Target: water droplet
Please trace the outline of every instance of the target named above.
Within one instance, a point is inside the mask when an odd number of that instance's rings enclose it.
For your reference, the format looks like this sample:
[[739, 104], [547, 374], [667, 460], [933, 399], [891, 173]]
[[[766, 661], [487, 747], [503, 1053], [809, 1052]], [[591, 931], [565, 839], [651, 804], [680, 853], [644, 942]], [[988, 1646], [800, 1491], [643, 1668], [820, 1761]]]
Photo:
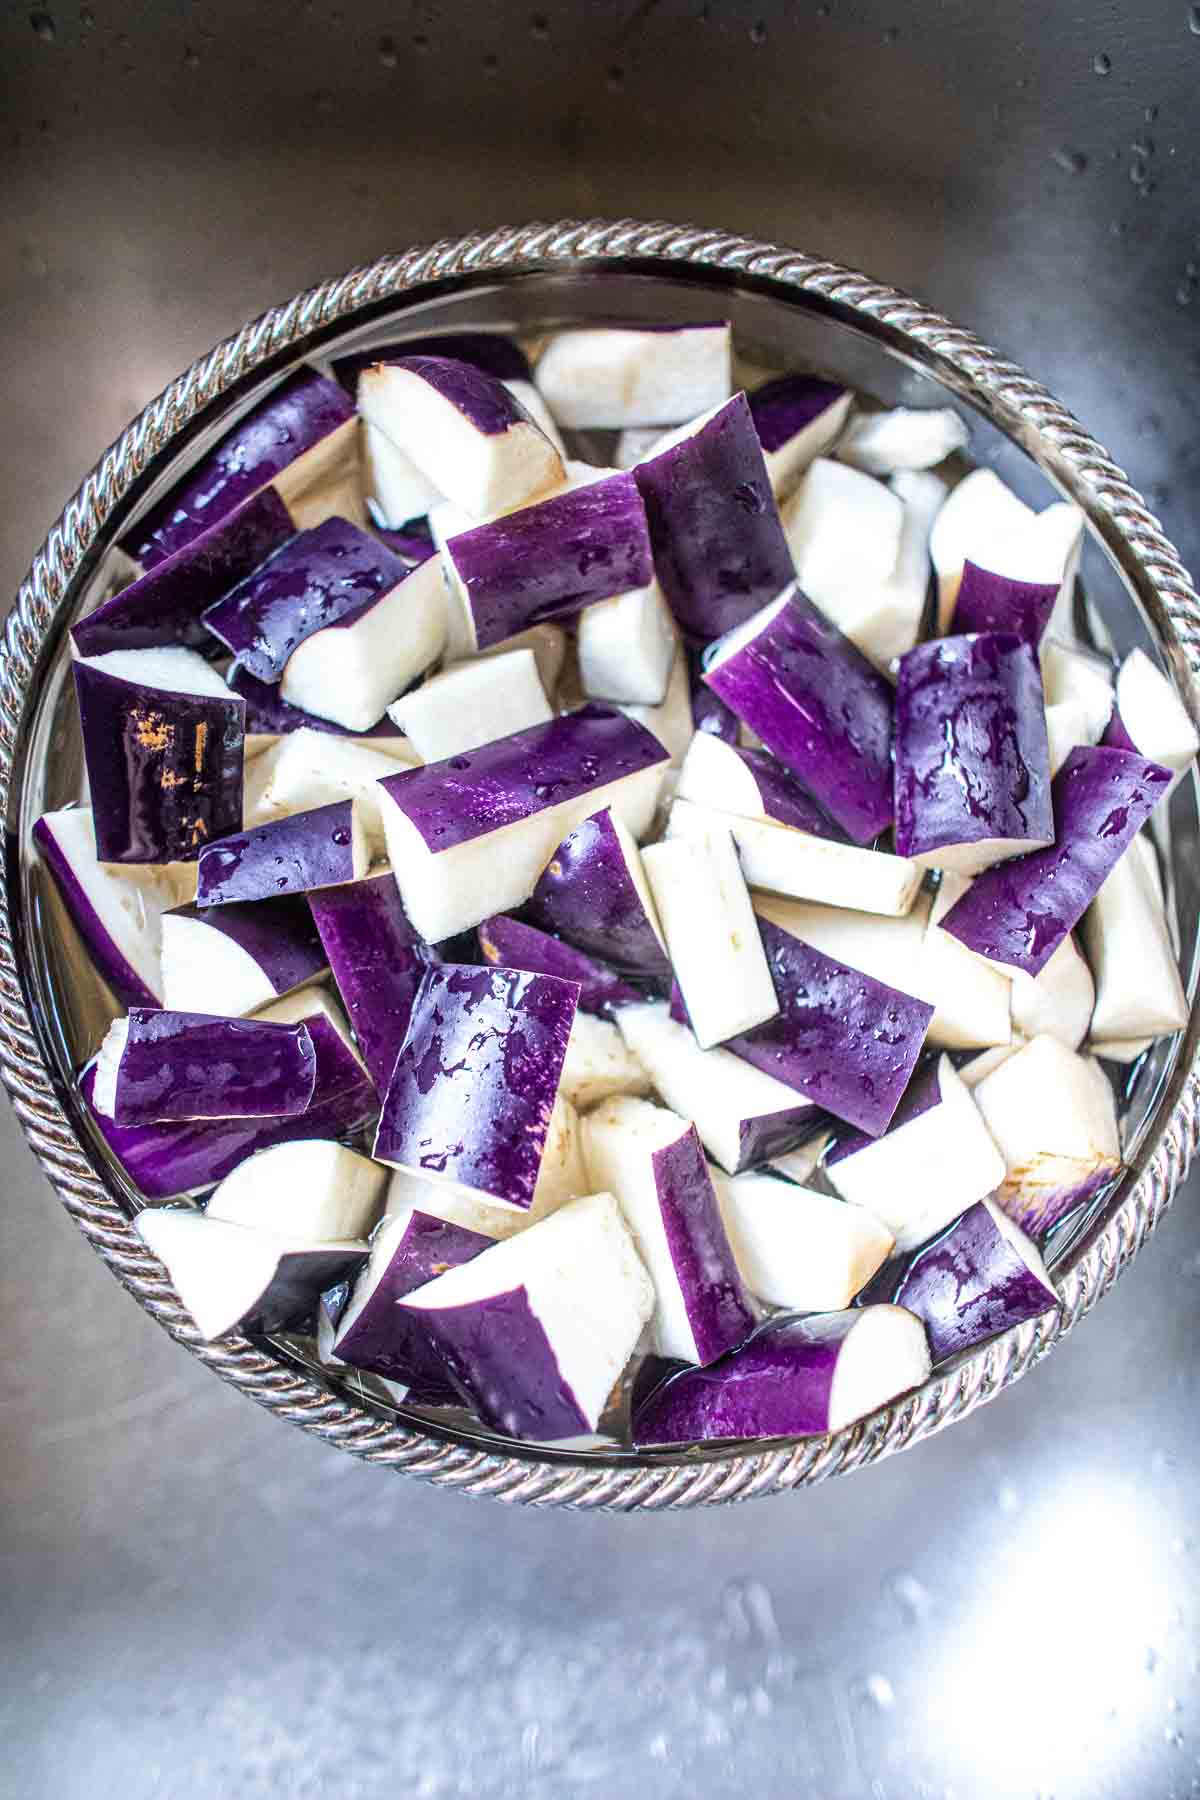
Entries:
[[315, 111], [319, 114], [325, 116], [333, 113], [334, 103], [334, 95], [328, 90], [319, 90], [312, 95], [311, 102]]
[[530, 30], [533, 37], [544, 40], [550, 36], [550, 23], [548, 17], [543, 13], [534, 13], [530, 20]]
[[422, 54], [427, 53], [431, 48], [431, 42], [427, 34], [419, 32], [412, 35], [411, 42], [413, 49]]
[[399, 66], [399, 52], [394, 40], [390, 37], [386, 36], [380, 40], [378, 51], [379, 61], [384, 68], [394, 69]]
[[45, 43], [52, 43], [56, 41], [57, 35], [57, 27], [54, 18], [49, 14], [43, 11], [33, 11], [29, 16], [30, 26], [39, 40]]
[[908, 1572], [901, 1572], [885, 1582], [885, 1590], [895, 1602], [909, 1624], [915, 1625], [927, 1616], [932, 1608], [933, 1598], [930, 1592], [918, 1578]]
[[484, 55], [482, 59], [482, 67], [486, 75], [493, 76], [499, 71], [499, 56], [492, 51]]
[[1018, 1511], [1020, 1506], [1020, 1496], [1015, 1486], [1006, 1482], [1001, 1487], [998, 1494], [998, 1501], [1001, 1511], [1008, 1514], [1012, 1514]]
[[822, 4], [817, 6], [817, 17], [824, 19], [830, 18], [831, 8], [828, 4]]
[[1176, 1728], [1165, 1726], [1163, 1734], [1164, 1740], [1170, 1747], [1177, 1748], [1183, 1747], [1184, 1739], [1183, 1733]]
[[614, 65], [608, 69], [606, 77], [606, 85], [612, 91], [619, 91], [624, 88], [625, 78], [625, 69], [619, 65]]
[[889, 1711], [895, 1706], [895, 1693], [891, 1682], [885, 1675], [876, 1672], [865, 1677], [861, 1685], [862, 1696], [880, 1711]]
[[198, 53], [192, 47], [187, 47], [184, 52], [183, 61], [184, 67], [190, 70], [194, 70], [200, 67], [201, 59]]
[[1095, 74], [1102, 77], [1109, 75], [1112, 69], [1112, 60], [1105, 52], [1097, 52], [1093, 59], [1092, 67]]
[[1157, 120], [1159, 112], [1159, 108], [1157, 104], [1149, 104], [1144, 110], [1144, 118], [1148, 123], [1152, 123]]
[[895, 44], [899, 38], [899, 29], [894, 26], [890, 26], [884, 29], [882, 36], [884, 44], [890, 46]]
[[1158, 1667], [1159, 1659], [1159, 1654], [1154, 1646], [1148, 1646], [1144, 1652], [1143, 1661], [1143, 1667], [1147, 1673], [1154, 1673]]
[[768, 31], [766, 21], [759, 19], [750, 28], [749, 35], [751, 43], [757, 47], [761, 46], [767, 41]]
[[1125, 233], [1126, 227], [1124, 222], [1117, 220], [1110, 223], [1110, 235], [1117, 237], [1122, 237]]
[[1082, 153], [1069, 147], [1059, 146], [1052, 153], [1053, 160], [1063, 170], [1070, 175], [1077, 176], [1087, 168], [1087, 157]]
[[1182, 1703], [1177, 1696], [1171, 1695], [1167, 1702], [1167, 1710], [1169, 1714], [1176, 1714], [1182, 1710]]
[[1188, 19], [1189, 30], [1193, 35], [1200, 36], [1200, 4], [1192, 4], [1189, 10]]
[[93, 10], [87, 6], [80, 7], [79, 16], [80, 24], [86, 31], [94, 28], [96, 22]]
[[1145, 186], [1149, 179], [1149, 172], [1147, 164], [1142, 161], [1135, 161], [1129, 168], [1129, 177], [1132, 183], [1137, 186]]
[[1155, 154], [1156, 146], [1153, 140], [1144, 134], [1140, 139], [1135, 139], [1130, 147], [1134, 155], [1140, 158], [1150, 158]]

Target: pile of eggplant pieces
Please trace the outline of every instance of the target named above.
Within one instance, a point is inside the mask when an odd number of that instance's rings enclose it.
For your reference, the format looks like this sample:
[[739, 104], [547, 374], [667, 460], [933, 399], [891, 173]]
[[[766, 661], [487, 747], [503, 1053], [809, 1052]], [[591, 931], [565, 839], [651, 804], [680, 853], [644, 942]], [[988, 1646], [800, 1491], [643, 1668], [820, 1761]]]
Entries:
[[145, 1204], [135, 1221], [206, 1337], [289, 1328], [313, 1333], [330, 1368], [365, 1371], [411, 1405], [468, 1407], [489, 1430], [536, 1441], [662, 1445], [826, 1433], [920, 1384], [934, 1364], [1059, 1304], [1038, 1244], [1119, 1175], [1122, 1143], [1108, 1064], [1127, 1064], [1187, 1018], [1151, 823], [1198, 744], [1169, 680], [1138, 650], [1116, 667], [1077, 640], [1073, 594], [1084, 518], [1071, 504], [1032, 511], [990, 471], [965, 465], [966, 425], [952, 409], [873, 411], [841, 385], [800, 373], [737, 385], [728, 324], [561, 331], [531, 364], [514, 340], [477, 332], [407, 342], [294, 372], [142, 517], [123, 541], [116, 589], [71, 630], [89, 798], [40, 819], [34, 836], [68, 914], [121, 1014], [79, 1076], [94, 1124]]

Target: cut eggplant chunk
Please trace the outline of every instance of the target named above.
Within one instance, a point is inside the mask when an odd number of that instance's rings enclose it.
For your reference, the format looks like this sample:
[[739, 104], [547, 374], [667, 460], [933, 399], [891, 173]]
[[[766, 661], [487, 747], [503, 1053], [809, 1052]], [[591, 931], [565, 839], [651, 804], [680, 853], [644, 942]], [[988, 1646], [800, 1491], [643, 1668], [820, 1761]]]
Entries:
[[406, 1398], [419, 1404], [461, 1404], [460, 1397], [448, 1379], [443, 1362], [431, 1342], [420, 1315], [402, 1309], [397, 1302], [443, 1273], [470, 1261], [492, 1245], [492, 1238], [446, 1221], [410, 1206], [385, 1218], [372, 1243], [370, 1258], [353, 1285], [336, 1325], [332, 1348], [336, 1360], [403, 1384], [409, 1391]]
[[839, 838], [841, 833], [812, 797], [778, 761], [767, 752], [741, 748], [699, 728], [681, 765], [676, 798], [741, 818], [785, 825], [820, 837]]
[[648, 847], [642, 859], [676, 977], [683, 992], [693, 1030], [701, 1047], [706, 1049], [772, 1019], [780, 1011], [733, 838], [719, 815], [713, 815], [694, 836], [663, 841]]
[[367, 1238], [382, 1212], [387, 1175], [380, 1165], [336, 1142], [312, 1138], [275, 1145], [248, 1158], [220, 1183], [207, 1204], [205, 1217], [277, 1237], [312, 1242]]
[[580, 1008], [573, 1021], [560, 1079], [560, 1091], [576, 1108], [587, 1108], [618, 1095], [645, 1096], [650, 1090], [651, 1082], [648, 1073], [615, 1024]]
[[1157, 876], [1154, 848], [1145, 835], [1136, 837], [1105, 880], [1083, 920], [1083, 938], [1096, 986], [1095, 1008], [1090, 1021], [1090, 1036], [1098, 1054], [1112, 1058], [1114, 1043], [1120, 1051], [1127, 1042], [1154, 1038], [1183, 1029], [1189, 1013]]
[[409, 1024], [415, 995], [430, 956], [405, 915], [393, 874], [387, 871], [365, 879], [311, 894], [310, 908], [333, 978], [353, 1026], [367, 1069], [380, 1096], [385, 1093]]
[[893, 1263], [884, 1267], [861, 1296], [865, 1303], [893, 1303], [916, 1315], [924, 1325], [935, 1364], [1061, 1305], [1043, 1258], [1031, 1240], [987, 1197], [978, 1201], [905, 1264]]
[[615, 1023], [626, 1046], [667, 1106], [683, 1117], [693, 1119], [706, 1150], [729, 1175], [781, 1156], [819, 1131], [826, 1121], [823, 1111], [782, 1082], [722, 1048], [702, 1050], [689, 1026], [671, 1018], [666, 1003], [644, 1003], [621, 1008]]
[[929, 470], [966, 445], [970, 434], [963, 419], [951, 408], [912, 409], [900, 407], [886, 411], [857, 414], [838, 440], [836, 452], [838, 460], [872, 476], [885, 477], [901, 472]]
[[1092, 746], [1100, 741], [1104, 728], [1094, 726], [1086, 706], [1072, 700], [1047, 706], [1045, 714], [1051, 778], [1055, 777], [1072, 750], [1080, 746]]
[[1040, 644], [1058, 600], [1060, 584], [1056, 581], [1045, 583], [1023, 581], [983, 569], [967, 559], [964, 565], [953, 610], [952, 623], [956, 634], [987, 633], [1013, 633], [1035, 648]]
[[[382, 850], [383, 836], [378, 783], [405, 766], [401, 756], [350, 738], [332, 737], [318, 730], [300, 729], [282, 738], [253, 762], [246, 780], [243, 828], [248, 830], [286, 816], [309, 811], [349, 798], [359, 800], [363, 827], [373, 848]], [[408, 740], [397, 740], [397, 748], [404, 751]]]
[[798, 1312], [835, 1312], [847, 1308], [889, 1257], [894, 1241], [891, 1231], [865, 1209], [811, 1189], [799, 1187], [766, 1171], [741, 1174], [719, 1184], [718, 1191], [728, 1236], [747, 1289], [761, 1301]]
[[412, 520], [425, 515], [445, 498], [442, 493], [405, 451], [398, 448], [378, 426], [365, 422], [363, 443], [364, 473], [368, 502], [378, 524], [386, 529], [398, 530]]
[[776, 1078], [837, 1117], [875, 1136], [885, 1131], [911, 1077], [934, 1011], [931, 1006], [820, 953], [763, 918], [759, 927], [779, 1005], [779, 1016], [729, 1041], [727, 1048], [760, 1070]]
[[170, 1010], [184, 1012], [214, 1011], [230, 1017], [248, 1014], [296, 988], [320, 978], [326, 971], [324, 952], [307, 907], [301, 898], [284, 896], [279, 899], [202, 909], [190, 905], [162, 915], [163, 1005]]
[[1005, 1177], [1005, 1163], [971, 1094], [944, 1055], [909, 1087], [886, 1134], [873, 1140], [861, 1134], [845, 1137], [826, 1155], [825, 1172], [843, 1200], [872, 1211], [893, 1234], [899, 1253], [920, 1245], [981, 1198], [999, 1188]]
[[652, 426], [665, 427], [724, 403], [731, 393], [731, 333], [728, 321], [667, 327], [577, 329], [555, 334], [537, 362], [536, 384], [557, 422], [566, 429], [616, 429]]
[[547, 697], [553, 700], [557, 692], [567, 656], [567, 637], [564, 627], [552, 624], [542, 624], [529, 627], [496, 645], [466, 657], [453, 657], [447, 651], [447, 669], [461, 667], [464, 661], [473, 666], [477, 663], [486, 663], [511, 653], [527, 649], [533, 653], [540, 682]]
[[414, 1001], [409, 1027], [386, 1093], [374, 1153], [379, 1161], [467, 1188], [489, 1201], [527, 1209], [532, 1203], [549, 1122], [577, 1006], [578, 987], [559, 978], [505, 968], [444, 964], [427, 968]]
[[279, 685], [283, 701], [329, 719], [349, 731], [365, 732], [377, 725], [389, 703], [435, 662], [446, 644], [446, 585], [438, 560], [432, 557], [415, 567], [403, 569], [402, 579], [362, 610], [339, 618], [305, 638], [289, 657]]
[[867, 844], [891, 824], [893, 812], [891, 751], [893, 700], [889, 683], [801, 592], [793, 587], [714, 647], [704, 679], [775, 756], [809, 789], [827, 813], [857, 844]]
[[852, 391], [840, 385], [811, 375], [795, 374], [776, 378], [755, 389], [748, 398], [751, 415], [763, 452], [772, 488], [777, 497], [785, 497], [816, 458], [824, 456], [841, 434], [853, 400]]
[[1127, 656], [1116, 676], [1114, 710], [1102, 740], [1104, 744], [1134, 752], [1179, 774], [1192, 764], [1200, 747], [1200, 737], [1180, 697], [1168, 677], [1155, 667], [1144, 652], [1136, 649]]
[[612, 1194], [594, 1193], [576, 1200], [521, 1234], [496, 1245], [403, 1298], [399, 1307], [421, 1319], [456, 1385], [489, 1426], [516, 1438], [553, 1441], [595, 1430], [613, 1388], [634, 1349], [654, 1305], [654, 1291]]
[[533, 649], [523, 648], [455, 665], [393, 703], [388, 714], [401, 728], [426, 763], [440, 761], [548, 721], [553, 715], [539, 676]]
[[782, 508], [782, 519], [800, 590], [817, 595], [824, 589], [842, 590], [850, 583], [876, 584], [887, 580], [896, 567], [904, 518], [902, 502], [885, 484], [828, 458], [818, 458], [810, 465], [794, 495]]
[[695, 1125], [672, 1112], [640, 1099], [621, 1097], [607, 1102], [583, 1120], [584, 1154], [593, 1179], [615, 1195], [654, 1287], [656, 1303], [651, 1326], [654, 1350], [659, 1355], [699, 1364], [709, 1364], [749, 1337], [757, 1318], [742, 1282], [721, 1216], [720, 1206]]
[[1041, 1236], [1076, 1206], [1095, 1197], [1117, 1177], [1122, 1165], [1113, 1091], [1095, 1059], [1074, 1053], [1055, 1038], [1043, 1035], [1022, 1046], [975, 1085], [972, 1095], [992, 1137], [1002, 1153], [1008, 1171], [994, 1198], [1007, 1215], [1032, 1236]]
[[615, 468], [627, 472], [647, 458], [657, 447], [664, 434], [660, 426], [646, 427], [627, 427], [620, 431], [612, 458]]
[[612, 968], [547, 932], [507, 915], [497, 915], [478, 925], [478, 942], [484, 961], [490, 965], [550, 976], [579, 985], [579, 1009], [592, 1015], [603, 1015], [625, 1005], [642, 1001], [643, 993]]
[[829, 569], [820, 585], [809, 585], [808, 596], [876, 668], [886, 673], [896, 659], [914, 647], [920, 637], [927, 612], [931, 572], [929, 542], [933, 523], [948, 493], [946, 485], [938, 476], [918, 471], [893, 475], [888, 487], [904, 507], [896, 564], [886, 577], [868, 580], [851, 577], [845, 568]]
[[667, 752], [671, 767], [677, 769], [681, 764], [695, 732], [687, 657], [681, 645], [673, 662], [664, 699], [659, 706], [644, 706], [637, 704], [622, 704], [620, 710], [629, 718], [649, 730]]
[[1012, 971], [1011, 1006], [1013, 1029], [1026, 1038], [1048, 1033], [1072, 1049], [1077, 1049], [1087, 1034], [1095, 1003], [1095, 990], [1091, 971], [1076, 946], [1073, 935], [1068, 933], [1037, 976], [1030, 976], [1019, 970]]
[[956, 485], [935, 523], [929, 547], [938, 580], [938, 630], [948, 631], [967, 560], [982, 570], [1018, 581], [1057, 586], [1056, 616], [1063, 616], [1069, 634], [1069, 616], [1084, 521], [1080, 508], [1057, 502], [1039, 514], [1019, 500], [991, 470], [977, 468]]
[[196, 652], [175, 647], [108, 652], [91, 660], [76, 659], [73, 668], [99, 858], [112, 863], [164, 863], [194, 859], [203, 843], [237, 829], [241, 821], [245, 706]]
[[527, 899], [558, 844], [584, 818], [609, 806], [637, 838], [646, 832], [656, 807], [667, 755], [652, 734], [614, 711], [593, 705], [456, 757], [380, 780], [378, 788], [388, 851], [408, 917], [424, 940], [437, 943]]
[[711, 735], [728, 744], [738, 744], [739, 722], [731, 710], [704, 682], [700, 652], [692, 649], [686, 652], [692, 724], [695, 731]]
[[635, 839], [620, 817], [607, 807], [584, 819], [555, 849], [532, 892], [527, 914], [533, 922], [622, 972], [654, 980], [670, 976], [670, 965], [655, 905]]
[[468, 329], [419, 336], [347, 352], [332, 362], [333, 373], [348, 395], [355, 396], [362, 373], [380, 363], [390, 363], [408, 356], [442, 357], [465, 363], [499, 381], [532, 381], [530, 363], [521, 346], [508, 335], [497, 331]]
[[577, 633], [577, 651], [583, 692], [593, 698], [656, 706], [663, 702], [676, 652], [677, 636], [672, 617], [656, 580], [648, 585], [588, 606], [580, 614]]
[[119, 873], [98, 859], [92, 810], [88, 807], [73, 807], [43, 814], [33, 828], [33, 841], [46, 863], [65, 908], [98, 974], [123, 1005], [156, 1006], [162, 1004], [161, 916], [177, 903], [164, 870], [158, 868], [128, 865]]
[[226, 434], [219, 444], [158, 502], [122, 540], [122, 548], [147, 570], [175, 553], [270, 484], [295, 517], [297, 505], [310, 507], [334, 486], [340, 489], [357, 465], [357, 426], [353, 406], [337, 383], [311, 369], [300, 368]]
[[1054, 843], [1054, 831], [1045, 712], [1040, 672], [1034, 645], [1010, 633], [986, 632], [934, 640], [907, 653], [900, 661], [895, 706], [895, 840], [898, 853], [928, 867], [949, 868], [965, 875]]
[[121, 1127], [191, 1119], [291, 1116], [305, 1113], [313, 1100], [316, 1076], [316, 1051], [307, 1026], [136, 1007], [110, 1027], [98, 1056], [92, 1094], [93, 1109]]
[[1086, 735], [1079, 741], [1091, 744], [1099, 742], [1114, 709], [1114, 686], [1109, 664], [1093, 652], [1071, 647], [1052, 638], [1042, 640], [1040, 655], [1047, 708], [1070, 704], [1078, 708], [1086, 722]]
[[714, 813], [709, 808], [678, 799], [672, 805], [668, 822], [668, 838], [689, 840], [703, 835], [718, 821], [732, 834], [746, 882], [755, 890], [899, 917], [911, 910], [924, 874], [917, 862], [887, 852], [864, 849], [783, 825]]
[[359, 377], [358, 406], [363, 417], [409, 458], [438, 491], [476, 517], [520, 507], [565, 479], [560, 453], [503, 384], [494, 377], [458, 359], [438, 356], [409, 355], [365, 369]]
[[817, 1436], [836, 1432], [924, 1382], [930, 1370], [929, 1350], [921, 1321], [899, 1306], [874, 1306], [800, 1319], [770, 1320], [746, 1345], [709, 1370], [684, 1370], [653, 1390], [633, 1414], [631, 1428], [635, 1448], [721, 1440], [747, 1440]]
[[638, 465], [633, 474], [645, 505], [656, 571], [667, 601], [684, 634], [695, 642], [707, 642], [740, 625], [781, 592], [793, 578], [792, 562], [746, 396], [739, 393], [681, 442]]
[[281, 698], [278, 684], [261, 682], [234, 663], [227, 671], [226, 680], [230, 689], [246, 700], [246, 756], [247, 762], [274, 747], [279, 737], [304, 729], [347, 739], [365, 748], [385, 752], [406, 765], [418, 760], [397, 727], [386, 717], [374, 722], [367, 732], [353, 732], [334, 722], [290, 704]]
[[293, 814], [207, 845], [199, 856], [197, 906], [206, 907], [273, 898], [285, 893], [297, 894], [363, 879], [371, 860], [357, 801], [346, 799], [312, 811]]
[[295, 524], [277, 493], [269, 488], [243, 502], [74, 625], [70, 634], [77, 655], [89, 658], [117, 650], [135, 650], [167, 645], [201, 648], [213, 641], [200, 619], [204, 611], [275, 552], [295, 533]]
[[970, 948], [996, 962], [1036, 976], [1077, 923], [1140, 828], [1169, 789], [1171, 772], [1128, 751], [1079, 747], [1071, 752], [1052, 785], [1056, 841], [1051, 846], [982, 872], [941, 921], [942, 928]]
[[145, 1244], [163, 1265], [203, 1339], [211, 1342], [237, 1330], [276, 1331], [309, 1323], [323, 1291], [357, 1268], [367, 1256], [367, 1245], [361, 1241], [306, 1243], [301, 1237], [283, 1239], [213, 1219], [189, 1209], [150, 1208], [138, 1214], [133, 1225]]
[[588, 605], [648, 586], [655, 576], [645, 511], [633, 474], [618, 473], [561, 491], [448, 538], [445, 551], [446, 570], [463, 614], [450, 636], [478, 649], [492, 647], [534, 624], [572, 618]]
[[1015, 1033], [1008, 1044], [986, 1049], [959, 1066], [958, 1073], [965, 1086], [972, 1092], [990, 1074], [1025, 1045], [1027, 1040]]

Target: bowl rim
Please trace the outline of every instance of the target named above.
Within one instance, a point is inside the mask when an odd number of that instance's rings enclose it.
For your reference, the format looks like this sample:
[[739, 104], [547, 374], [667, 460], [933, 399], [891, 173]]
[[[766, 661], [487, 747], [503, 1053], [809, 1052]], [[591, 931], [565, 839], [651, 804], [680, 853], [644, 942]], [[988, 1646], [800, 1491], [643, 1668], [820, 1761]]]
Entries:
[[19, 590], [0, 645], [0, 798], [7, 826], [7, 852], [0, 878], [0, 1072], [28, 1141], [59, 1197], [87, 1240], [147, 1312], [204, 1364], [266, 1408], [360, 1458], [468, 1492], [517, 1503], [631, 1511], [714, 1505], [814, 1484], [905, 1449], [965, 1416], [1022, 1377], [1112, 1287], [1166, 1211], [1188, 1169], [1200, 1132], [1200, 1012], [1195, 1007], [1154, 1115], [1115, 1195], [1054, 1270], [1062, 1309], [1004, 1332], [934, 1373], [922, 1387], [831, 1436], [746, 1448], [713, 1445], [696, 1452], [616, 1452], [602, 1459], [529, 1445], [493, 1450], [458, 1441], [449, 1429], [410, 1425], [325, 1387], [306, 1370], [241, 1336], [206, 1344], [84, 1148], [61, 1102], [57, 1080], [38, 1035], [13, 925], [21, 904], [19, 843], [22, 753], [46, 647], [112, 518], [191, 425], [252, 373], [303, 357], [339, 328], [377, 316], [399, 296], [427, 297], [472, 278], [636, 265], [632, 272], [678, 277], [688, 270], [802, 302], [812, 311], [865, 330], [968, 402], [1017, 441], [1061, 491], [1080, 505], [1147, 612], [1189, 711], [1199, 721], [1200, 600], [1174, 548], [1124, 472], [1045, 388], [971, 334], [902, 292], [835, 263], [769, 242], [697, 226], [595, 218], [503, 227], [382, 256], [271, 308], [193, 363], [126, 427], [63, 509]]

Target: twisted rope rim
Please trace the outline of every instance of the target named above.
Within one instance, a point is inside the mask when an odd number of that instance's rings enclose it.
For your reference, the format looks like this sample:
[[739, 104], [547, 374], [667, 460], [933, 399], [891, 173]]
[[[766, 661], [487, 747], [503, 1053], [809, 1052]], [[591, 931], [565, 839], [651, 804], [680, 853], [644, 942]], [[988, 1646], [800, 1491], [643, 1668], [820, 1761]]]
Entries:
[[[1073, 495], [1138, 586], [1182, 679], [1200, 671], [1200, 602], [1174, 547], [1120, 468], [1045, 388], [972, 335], [907, 295], [836, 264], [743, 236], [661, 222], [570, 220], [502, 228], [389, 255], [324, 282], [265, 312], [194, 363], [135, 418], [85, 479], [48, 536], [19, 592], [0, 643], [0, 805], [12, 829], [19, 795], [13, 791], [14, 765], [33, 700], [36, 663], [73, 580], [124, 496], [180, 431], [240, 379], [284, 351], [300, 354], [330, 328], [426, 284], [479, 273], [634, 260], [669, 270], [684, 265], [760, 280], [811, 297], [918, 347], [939, 378], [1025, 444]], [[1056, 1273], [1063, 1309], [1006, 1332], [898, 1401], [834, 1436], [757, 1450], [581, 1462], [531, 1449], [493, 1452], [381, 1417], [238, 1337], [207, 1344], [86, 1154], [58, 1098], [31, 1021], [29, 1000], [14, 944], [10, 904], [16, 861], [0, 873], [0, 1073], [33, 1151], [81, 1232], [125, 1287], [166, 1331], [215, 1373], [273, 1412], [360, 1458], [471, 1493], [523, 1504], [634, 1511], [723, 1504], [824, 1481], [905, 1449], [967, 1415], [1023, 1376], [1112, 1286], [1162, 1218], [1186, 1174], [1200, 1138], [1200, 1080], [1194, 1048], [1172, 1076], [1177, 1098], [1121, 1203], [1071, 1251]]]

